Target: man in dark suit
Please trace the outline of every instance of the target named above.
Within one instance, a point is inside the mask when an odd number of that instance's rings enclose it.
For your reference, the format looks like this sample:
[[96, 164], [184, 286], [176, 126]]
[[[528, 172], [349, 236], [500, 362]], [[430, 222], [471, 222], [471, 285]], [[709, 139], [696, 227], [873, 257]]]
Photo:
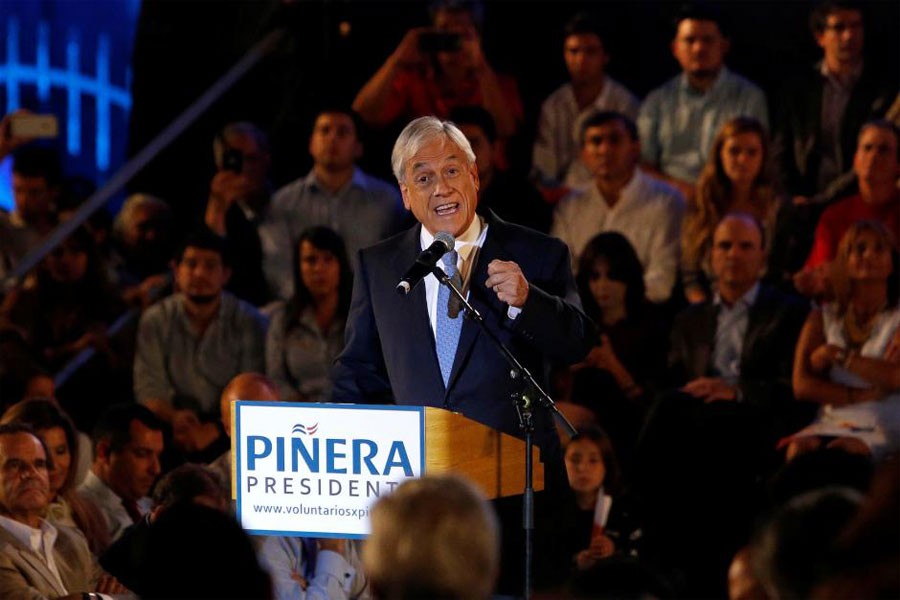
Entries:
[[[406, 206], [420, 223], [405, 232], [360, 252], [346, 334], [346, 345], [335, 366], [333, 401], [357, 403], [376, 402], [441, 407], [461, 413], [500, 431], [521, 437], [516, 411], [510, 398], [521, 382], [510, 379], [507, 360], [477, 323], [467, 318], [462, 325], [455, 354], [444, 382], [435, 343], [440, 311], [449, 309], [437, 306], [441, 284], [430, 274], [405, 297], [397, 295], [396, 286], [422, 250], [430, 246], [439, 232], [453, 234], [459, 259], [456, 264], [470, 303], [483, 316], [485, 325], [536, 378], [542, 378], [548, 358], [572, 364], [587, 355], [595, 335], [592, 324], [581, 310], [565, 245], [559, 240], [504, 221], [492, 214], [477, 215], [479, 179], [474, 154], [467, 139], [455, 125], [427, 116], [412, 121], [397, 138], [391, 161]], [[542, 410], [535, 411], [535, 439], [542, 447], [556, 439], [552, 418]]]
[[676, 389], [661, 398], [651, 410], [637, 449], [639, 494], [647, 501], [647, 540], [655, 559], [682, 572], [687, 585], [686, 596], [721, 595], [727, 563], [748, 533], [752, 517], [757, 512], [758, 485], [776, 462], [775, 442], [796, 423], [798, 410], [792, 398], [791, 377], [795, 344], [809, 308], [808, 303], [760, 282], [765, 259], [764, 229], [759, 221], [747, 214], [732, 213], [722, 218], [713, 236], [712, 266], [718, 288], [714, 300], [686, 308], [676, 318], [672, 331], [669, 358], [671, 382]]
[[[377, 402], [440, 407], [457, 412], [507, 434], [523, 436], [511, 396], [521, 388], [521, 379], [512, 380], [507, 360], [479, 324], [451, 310], [445, 289], [431, 273], [405, 297], [398, 296], [396, 286], [424, 248], [429, 248], [440, 231], [451, 234], [456, 239], [447, 264], [437, 261], [450, 276], [457, 272], [469, 302], [483, 317], [485, 326], [540, 382], [552, 359], [571, 364], [583, 359], [596, 341], [594, 326], [580, 308], [567, 248], [562, 241], [520, 226], [504, 222], [488, 210], [483, 216], [476, 214], [480, 182], [474, 153], [465, 135], [452, 123], [425, 116], [410, 123], [397, 138], [392, 155], [392, 165], [406, 208], [414, 214], [420, 225], [359, 252], [344, 349], [335, 364], [332, 401], [356, 403]], [[515, 534], [522, 515], [514, 501], [495, 504], [504, 522], [503, 561], [498, 589], [518, 593], [520, 541]], [[541, 447], [547, 487], [557, 489], [565, 485], [559, 441], [550, 411], [534, 408], [534, 441]]]

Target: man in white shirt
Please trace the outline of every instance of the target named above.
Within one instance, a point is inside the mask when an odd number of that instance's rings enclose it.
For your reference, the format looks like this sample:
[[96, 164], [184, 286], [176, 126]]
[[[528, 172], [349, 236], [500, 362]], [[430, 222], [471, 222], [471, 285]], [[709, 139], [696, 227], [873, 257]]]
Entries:
[[55, 526], [43, 518], [49, 502], [48, 452], [42, 442], [26, 424], [8, 424], [0, 426], [0, 598], [9, 599], [57, 598], [61, 600], [80, 600], [86, 595], [109, 598], [108, 594], [125, 595], [129, 592], [116, 580], [102, 571], [89, 549], [86, 539], [77, 529], [63, 526]]
[[599, 112], [583, 122], [581, 137], [581, 158], [593, 174], [593, 185], [570, 194], [557, 205], [551, 234], [566, 242], [575, 262], [588, 242], [597, 234], [608, 231], [617, 231], [626, 237], [634, 248], [643, 266], [648, 300], [662, 304], [670, 298], [678, 273], [680, 231], [684, 210], [684, 199], [676, 189], [641, 172], [637, 167], [641, 148], [634, 122], [625, 115], [615, 112]]
[[627, 88], [606, 74], [606, 66], [610, 59], [609, 49], [605, 43], [605, 37], [598, 18], [588, 13], [578, 13], [565, 25], [563, 54], [570, 79], [546, 98], [541, 107], [532, 160], [534, 170], [544, 184], [564, 183], [569, 186], [590, 185], [591, 173], [580, 159], [580, 131], [582, 122], [594, 112], [616, 110], [635, 120], [639, 107], [639, 101]]

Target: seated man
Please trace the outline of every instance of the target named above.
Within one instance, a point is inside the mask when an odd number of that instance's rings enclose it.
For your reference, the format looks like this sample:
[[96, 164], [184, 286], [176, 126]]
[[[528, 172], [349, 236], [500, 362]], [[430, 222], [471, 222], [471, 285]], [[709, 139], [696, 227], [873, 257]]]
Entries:
[[187, 238], [182, 244], [175, 261], [175, 276], [178, 292], [160, 301], [144, 312], [140, 320], [134, 366], [134, 388], [136, 400], [147, 406], [166, 421], [178, 425], [175, 421], [179, 415], [171, 403], [175, 395], [194, 399], [203, 414], [217, 414], [220, 393], [232, 376], [245, 371], [263, 371], [266, 320], [254, 307], [223, 290], [230, 274], [230, 258], [223, 239], [208, 231], [200, 230]]
[[897, 185], [900, 174], [900, 130], [888, 120], [874, 120], [865, 123], [860, 131], [853, 166], [858, 181], [859, 193], [839, 201], [824, 210], [817, 225], [812, 249], [803, 269], [794, 275], [794, 285], [801, 294], [812, 297], [820, 297], [828, 293], [826, 282], [829, 265], [835, 257], [839, 241], [853, 222], [860, 220], [873, 220], [883, 223], [893, 235], [895, 244], [900, 240], [900, 190]]
[[78, 529], [62, 526], [56, 527], [44, 518], [49, 505], [49, 467], [51, 459], [45, 446], [29, 426], [21, 424], [0, 425], [0, 598], [56, 598], [62, 600], [80, 600], [96, 592], [107, 594], [124, 594], [128, 591], [117, 581], [103, 571], [90, 551], [86, 539]]
[[138, 404], [128, 403], [112, 406], [102, 414], [92, 433], [94, 448], [94, 463], [78, 490], [84, 498], [93, 502], [102, 513], [113, 541], [118, 538], [127, 527], [139, 521], [151, 508], [148, 494], [161, 472], [160, 458], [164, 449], [163, 423], [147, 408]]
[[624, 115], [616, 112], [599, 112], [584, 120], [581, 131], [581, 159], [593, 174], [594, 185], [574, 192], [557, 204], [551, 233], [567, 243], [575, 262], [590, 239], [603, 231], [616, 231], [625, 236], [634, 248], [643, 267], [647, 299], [660, 304], [669, 299], [677, 279], [679, 258], [681, 223], [685, 208], [682, 196], [675, 188], [645, 174], [637, 168], [641, 147], [634, 122]]
[[[655, 559], [687, 573], [687, 596], [701, 596], [713, 592], [719, 575], [729, 566], [721, 558], [733, 556], [756, 510], [757, 484], [777, 460], [775, 442], [792, 428], [799, 412], [793, 400], [791, 383], [794, 349], [809, 307], [806, 301], [785, 294], [759, 280], [765, 263], [763, 226], [749, 214], [730, 213], [721, 220], [714, 232], [711, 263], [718, 286], [713, 300], [685, 308], [676, 318], [671, 337], [669, 358], [671, 383], [676, 389], [661, 398], [651, 410], [636, 452], [637, 489], [647, 503], [647, 547]], [[674, 544], [673, 540], [692, 540], [688, 547]]]
[[704, 165], [716, 134], [725, 122], [736, 116], [750, 116], [768, 126], [768, 113], [765, 94], [758, 86], [726, 68], [724, 60], [730, 44], [721, 14], [710, 6], [699, 4], [684, 7], [676, 17], [672, 51], [682, 70], [680, 74], [649, 93], [641, 107], [637, 121], [642, 145], [642, 156], [645, 167], [677, 186], [688, 199], [693, 196], [693, 186]]
[[500, 217], [507, 221], [527, 226], [544, 233], [549, 232], [552, 216], [552, 209], [535, 186], [526, 179], [518, 176], [501, 167], [498, 160], [497, 133], [493, 118], [488, 111], [478, 106], [466, 106], [453, 109], [448, 119], [456, 124], [468, 139], [476, 156], [476, 163], [480, 180], [478, 209], [483, 213], [485, 209], [491, 209]]
[[606, 67], [610, 59], [609, 46], [599, 18], [589, 13], [578, 13], [565, 24], [563, 54], [570, 80], [561, 86], [542, 102], [533, 152], [532, 169], [544, 185], [552, 186], [564, 183], [570, 186], [580, 186], [591, 182], [592, 174], [579, 158], [581, 122], [596, 111], [617, 111], [634, 120], [637, 116], [639, 101], [626, 87], [606, 74]]

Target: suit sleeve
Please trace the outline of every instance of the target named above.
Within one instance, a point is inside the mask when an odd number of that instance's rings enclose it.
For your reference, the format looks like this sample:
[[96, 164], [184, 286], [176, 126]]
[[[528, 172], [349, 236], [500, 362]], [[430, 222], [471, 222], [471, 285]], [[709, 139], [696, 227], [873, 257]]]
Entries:
[[393, 403], [393, 397], [381, 348], [380, 339], [372, 307], [367, 272], [364, 256], [361, 252], [358, 256], [358, 265], [354, 277], [353, 294], [345, 331], [345, 347], [336, 360], [332, 372], [333, 386], [332, 401], [339, 403]]
[[570, 364], [582, 360], [593, 346], [600, 342], [594, 325], [581, 309], [581, 304], [572, 274], [568, 249], [561, 242], [554, 242], [548, 253], [551, 273], [544, 289], [538, 285], [531, 284], [527, 300], [520, 315], [512, 321], [514, 330], [550, 357]]

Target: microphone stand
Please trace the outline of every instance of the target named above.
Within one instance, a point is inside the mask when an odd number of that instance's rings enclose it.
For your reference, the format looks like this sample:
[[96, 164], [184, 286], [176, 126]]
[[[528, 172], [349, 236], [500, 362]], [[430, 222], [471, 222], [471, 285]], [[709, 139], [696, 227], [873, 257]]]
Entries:
[[509, 363], [510, 367], [510, 377], [514, 380], [520, 380], [519, 389], [511, 394], [519, 420], [519, 424], [524, 433], [525, 441], [525, 487], [523, 497], [523, 527], [525, 534], [525, 564], [524, 599], [531, 599], [531, 580], [534, 521], [533, 460], [532, 456], [534, 424], [533, 420], [531, 392], [535, 393], [539, 404], [550, 411], [557, 422], [561, 424], [570, 436], [577, 435], [577, 430], [559, 410], [552, 398], [544, 391], [528, 370], [490, 329], [486, 325], [482, 316], [468, 301], [443, 270], [434, 265], [431, 272], [442, 284], [448, 286], [452, 294], [458, 299], [465, 310], [466, 317], [475, 321]]

